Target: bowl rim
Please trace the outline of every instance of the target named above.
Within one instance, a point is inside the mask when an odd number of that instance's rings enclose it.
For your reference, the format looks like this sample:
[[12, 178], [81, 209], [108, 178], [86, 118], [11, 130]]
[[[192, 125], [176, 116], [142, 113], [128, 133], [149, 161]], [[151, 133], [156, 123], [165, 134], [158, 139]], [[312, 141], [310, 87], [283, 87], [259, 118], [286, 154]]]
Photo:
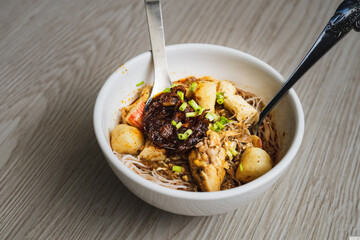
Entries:
[[[132, 180], [143, 187], [160, 194], [179, 199], [194, 200], [216, 200], [230, 198], [238, 195], [242, 195], [273, 181], [280, 176], [282, 171], [286, 169], [294, 158], [301, 144], [304, 132], [304, 115], [301, 103], [295, 91], [291, 88], [288, 93], [291, 106], [294, 108], [295, 116], [295, 129], [293, 142], [288, 150], [279, 163], [268, 172], [260, 177], [248, 183], [231, 189], [213, 192], [191, 192], [167, 188], [145, 179], [140, 176], [124, 165], [116, 156], [112, 151], [102, 131], [102, 110], [107, 93], [117, 72], [115, 70], [107, 79], [100, 90], [95, 103], [93, 117], [94, 130], [99, 145], [107, 160], [128, 178]], [[279, 83], [284, 84], [284, 77], [272, 67], [263, 61], [251, 55], [235, 49], [218, 45], [198, 43], [186, 43], [166, 46], [166, 52], [177, 51], [184, 49], [190, 49], [192, 48], [219, 51], [239, 57], [244, 58], [253, 64], [262, 68], [272, 75]], [[149, 57], [152, 53], [148, 51], [136, 56], [125, 63], [124, 66], [133, 64], [145, 57]]]

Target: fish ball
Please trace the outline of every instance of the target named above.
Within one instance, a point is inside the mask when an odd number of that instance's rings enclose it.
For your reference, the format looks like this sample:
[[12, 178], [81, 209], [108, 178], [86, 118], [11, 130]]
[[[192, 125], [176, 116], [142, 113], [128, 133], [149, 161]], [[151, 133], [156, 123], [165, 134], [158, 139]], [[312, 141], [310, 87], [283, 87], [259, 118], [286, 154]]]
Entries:
[[270, 157], [267, 152], [260, 148], [256, 147], [251, 147], [253, 148], [249, 148], [244, 151], [241, 157], [240, 164], [237, 170], [236, 174], [236, 178], [242, 182], [247, 183], [261, 176], [267, 172], [272, 168], [273, 164], [273, 163]]
[[113, 150], [119, 153], [124, 154], [137, 154], [142, 146], [144, 145], [144, 138], [143, 134], [138, 128], [134, 127], [124, 124], [119, 124], [112, 130], [111, 135], [111, 146]]

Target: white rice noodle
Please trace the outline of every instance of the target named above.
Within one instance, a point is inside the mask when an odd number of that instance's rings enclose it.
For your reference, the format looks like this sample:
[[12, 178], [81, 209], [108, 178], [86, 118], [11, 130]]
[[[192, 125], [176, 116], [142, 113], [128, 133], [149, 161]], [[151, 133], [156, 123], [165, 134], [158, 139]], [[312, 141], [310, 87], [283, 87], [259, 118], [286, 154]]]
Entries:
[[[264, 140], [269, 142], [269, 146], [270, 145], [276, 146], [276, 133], [273, 125], [270, 118], [266, 117], [263, 122], [263, 123], [259, 128], [259, 137], [263, 139]], [[252, 97], [252, 96], [247, 98], [246, 94], [245, 93], [244, 97], [246, 101], [247, 102], [251, 105], [259, 112], [261, 112], [262, 105], [265, 105], [263, 98], [259, 97]]]
[[159, 174], [155, 169], [152, 170], [147, 166], [142, 163], [141, 162], [138, 156], [136, 157], [132, 155], [126, 155], [120, 154], [114, 151], [114, 153], [123, 164], [130, 169], [142, 177], [161, 186], [166, 187], [177, 190], [195, 191], [196, 190], [194, 185], [188, 182], [184, 181], [180, 179], [172, 179], [174, 180], [167, 179]]
[[251, 105], [259, 112], [261, 112], [262, 108], [261, 110], [261, 103], [265, 104], [264, 103], [264, 102], [262, 98], [260, 97], [250, 97], [252, 98], [248, 98], [244, 100]]
[[277, 134], [275, 128], [274, 130], [274, 126], [268, 117], [266, 117], [263, 122], [263, 123], [259, 128], [258, 132], [258, 136], [264, 140], [266, 140], [262, 142], [267, 142], [270, 148], [271, 147], [275, 147], [276, 145]]
[[[277, 139], [278, 136], [273, 123], [271, 117], [267, 116], [262, 123], [258, 130], [258, 136], [263, 140], [264, 148], [268, 151], [274, 152], [278, 152]], [[264, 100], [260, 97], [252, 96], [252, 93], [251, 96], [250, 96], [244, 93], [243, 98], [259, 112], [261, 112], [262, 108], [262, 107], [266, 105]]]

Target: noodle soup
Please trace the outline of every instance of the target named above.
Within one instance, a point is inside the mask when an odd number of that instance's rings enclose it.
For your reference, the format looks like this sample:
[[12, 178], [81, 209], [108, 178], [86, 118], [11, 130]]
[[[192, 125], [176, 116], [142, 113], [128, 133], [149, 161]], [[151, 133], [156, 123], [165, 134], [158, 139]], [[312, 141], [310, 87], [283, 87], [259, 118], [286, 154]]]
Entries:
[[142, 86], [141, 96], [128, 106], [121, 109], [121, 121], [111, 132], [111, 146], [115, 154], [124, 165], [147, 180], [154, 182], [162, 186], [178, 190], [195, 191], [216, 191], [230, 189], [247, 183], [261, 176], [271, 169], [277, 161], [279, 150], [279, 137], [271, 114], [264, 120], [258, 131], [258, 136], [252, 135], [249, 131], [249, 127], [258, 121], [259, 114], [265, 104], [261, 97], [237, 88], [229, 81], [221, 81], [208, 77], [201, 78], [190, 77], [174, 82], [173, 86], [154, 97], [149, 107], [144, 111], [145, 104], [149, 97], [151, 90], [150, 86]]

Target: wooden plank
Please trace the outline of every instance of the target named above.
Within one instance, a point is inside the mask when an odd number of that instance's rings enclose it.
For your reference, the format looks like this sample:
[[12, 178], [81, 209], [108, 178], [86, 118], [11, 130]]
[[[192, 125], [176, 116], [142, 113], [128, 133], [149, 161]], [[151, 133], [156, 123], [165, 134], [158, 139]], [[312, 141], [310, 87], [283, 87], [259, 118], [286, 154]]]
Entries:
[[[92, 114], [94, 101], [101, 86], [112, 71], [129, 59], [149, 49], [148, 35], [143, 4], [139, 1], [124, 0], [92, 1], [49, 0], [9, 1], [4, 0], [0, 9], [0, 185], [0, 239], [346, 239], [350, 236], [360, 236], [360, 164], [359, 159], [360, 67], [360, 43], [357, 32], [351, 33], [308, 72], [295, 88], [302, 102], [306, 118], [306, 128], [303, 143], [293, 165], [274, 187], [254, 202], [233, 212], [207, 217], [195, 217], [179, 216], [159, 210], [143, 202], [127, 190], [114, 175], [101, 154], [92, 129]], [[163, 12], [167, 44], [198, 42], [228, 46], [251, 54], [267, 62], [285, 76], [290, 75], [312, 44], [340, 2], [327, 0], [316, 1], [216, 0], [178, 1], [163, 1]]]

